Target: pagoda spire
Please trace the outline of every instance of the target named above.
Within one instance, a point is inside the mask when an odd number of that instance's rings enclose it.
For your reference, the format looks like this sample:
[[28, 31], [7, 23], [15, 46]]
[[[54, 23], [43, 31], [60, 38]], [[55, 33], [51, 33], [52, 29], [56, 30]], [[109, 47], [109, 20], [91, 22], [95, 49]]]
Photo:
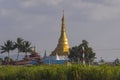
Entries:
[[60, 37], [58, 41], [57, 47], [55, 49], [52, 53], [53, 54], [50, 54], [55, 56], [56, 54], [61, 55], [69, 55], [69, 45], [66, 33], [66, 29], [65, 22], [64, 12], [63, 10], [62, 20], [61, 29], [61, 33]]
[[65, 31], [65, 24], [64, 13], [64, 9], [63, 11], [62, 22], [62, 26], [61, 33], [64, 33]]
[[48, 57], [47, 56], [46, 49], [43, 57], [44, 58]]
[[36, 46], [32, 47], [35, 49], [33, 50], [35, 54], [36, 52]]

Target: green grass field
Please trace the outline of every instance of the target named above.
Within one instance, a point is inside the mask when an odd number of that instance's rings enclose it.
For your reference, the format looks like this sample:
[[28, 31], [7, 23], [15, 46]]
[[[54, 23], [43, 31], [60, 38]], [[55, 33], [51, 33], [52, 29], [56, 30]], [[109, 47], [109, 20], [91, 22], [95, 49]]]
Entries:
[[107, 65], [99, 66], [91, 66], [75, 65], [70, 66], [64, 65], [42, 65], [38, 66], [0, 66], [0, 80], [120, 80], [120, 66], [105, 66]]

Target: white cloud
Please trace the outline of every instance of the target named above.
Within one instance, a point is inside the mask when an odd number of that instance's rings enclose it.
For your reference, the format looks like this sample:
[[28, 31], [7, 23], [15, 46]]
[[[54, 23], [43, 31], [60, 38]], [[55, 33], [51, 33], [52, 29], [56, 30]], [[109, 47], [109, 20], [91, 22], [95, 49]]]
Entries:
[[26, 0], [21, 2], [21, 5], [24, 9], [24, 7], [28, 8], [31, 7], [35, 5], [33, 1], [31, 0]]
[[100, 3], [99, 4], [94, 1], [90, 0], [92, 1], [78, 1], [74, 2], [73, 6], [75, 6], [73, 7], [81, 11], [81, 13], [85, 14], [90, 20], [99, 21], [111, 21], [113, 19], [118, 19], [118, 18], [120, 15], [120, 0], [105, 0]]
[[4, 9], [0, 9], [0, 15], [3, 16], [10, 14], [9, 13], [9, 11]]
[[107, 21], [105, 20], [109, 21], [110, 19], [110, 21], [114, 19], [116, 19], [120, 16], [120, 12], [119, 8], [110, 6], [109, 7], [107, 6], [99, 5], [97, 6], [93, 9], [92, 9], [88, 15], [89, 15], [91, 19], [101, 21]]
[[48, 6], [49, 4], [56, 5], [57, 5], [63, 1], [65, 0], [48, 0], [43, 2], [47, 3], [45, 2], [47, 2]]
[[104, 0], [105, 3], [111, 5], [115, 5], [115, 6], [120, 4], [120, 0]]
[[27, 8], [32, 7], [45, 6], [56, 6], [64, 0], [18, 0], [19, 4], [20, 2], [21, 7], [23, 7]]

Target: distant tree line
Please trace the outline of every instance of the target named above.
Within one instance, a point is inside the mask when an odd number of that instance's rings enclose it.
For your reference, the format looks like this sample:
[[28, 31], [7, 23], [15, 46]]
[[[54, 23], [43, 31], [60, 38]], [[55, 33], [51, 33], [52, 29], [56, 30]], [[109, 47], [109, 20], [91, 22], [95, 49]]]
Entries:
[[[1, 45], [0, 46], [1, 53], [0, 51], [1, 55], [3, 53], [7, 53], [8, 55], [8, 56], [4, 58], [4, 60], [6, 64], [9, 64], [12, 60], [10, 57], [10, 51], [16, 50], [16, 48], [18, 52], [17, 57], [17, 61], [19, 58], [19, 53], [23, 52], [24, 54], [25, 52], [25, 59], [29, 58], [28, 57], [28, 53], [27, 55], [28, 52], [32, 52], [32, 48], [34, 47], [31, 46], [31, 42], [30, 42], [19, 37], [18, 37], [16, 41], [8, 40], [6, 41]], [[0, 61], [3, 61], [1, 58]]]

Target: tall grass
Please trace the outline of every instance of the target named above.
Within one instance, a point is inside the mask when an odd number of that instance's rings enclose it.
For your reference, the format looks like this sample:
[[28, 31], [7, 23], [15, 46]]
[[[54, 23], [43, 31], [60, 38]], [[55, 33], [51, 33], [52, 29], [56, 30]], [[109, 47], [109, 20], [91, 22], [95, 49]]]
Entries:
[[91, 66], [75, 65], [70, 66], [64, 65], [42, 65], [40, 66], [28, 66], [30, 67], [26, 66], [0, 66], [0, 80], [120, 80], [120, 68], [119, 66], [115, 66], [117, 67], [102, 65], [104, 66]]

